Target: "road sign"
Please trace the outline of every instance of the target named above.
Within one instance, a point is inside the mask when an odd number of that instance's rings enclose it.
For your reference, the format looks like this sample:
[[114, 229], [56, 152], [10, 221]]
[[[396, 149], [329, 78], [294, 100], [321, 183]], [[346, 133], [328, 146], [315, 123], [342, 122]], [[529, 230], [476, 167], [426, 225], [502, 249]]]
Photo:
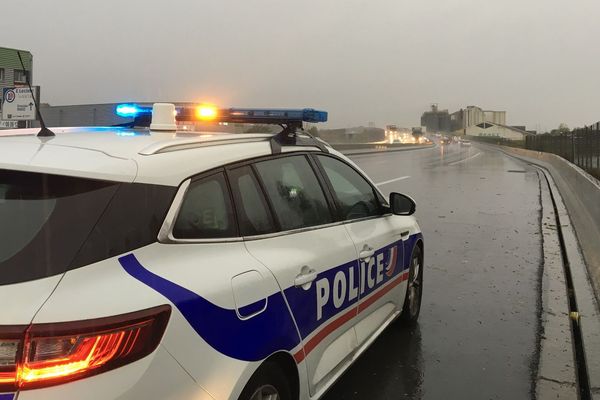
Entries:
[[18, 127], [18, 121], [8, 121], [0, 120], [0, 129], [17, 129]]
[[[2, 114], [1, 119], [7, 121], [37, 120], [37, 116], [35, 102], [28, 87], [12, 87], [10, 88], [3, 88], [2, 93]], [[33, 89], [37, 98], [39, 98], [39, 86], [34, 86]]]

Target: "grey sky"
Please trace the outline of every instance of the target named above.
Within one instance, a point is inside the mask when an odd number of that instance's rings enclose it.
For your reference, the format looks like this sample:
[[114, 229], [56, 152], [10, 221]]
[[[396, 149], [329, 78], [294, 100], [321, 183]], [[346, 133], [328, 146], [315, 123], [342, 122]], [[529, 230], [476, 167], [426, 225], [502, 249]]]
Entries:
[[26, 2], [1, 1], [2, 22], [0, 46], [28, 49], [34, 54], [35, 83], [42, 86], [42, 100], [55, 105], [123, 101], [211, 101], [224, 106], [316, 107], [330, 111], [330, 127], [375, 123], [397, 123], [403, 126], [418, 125], [419, 117], [432, 101], [453, 111], [467, 104], [508, 111], [506, 122], [550, 129], [563, 121], [573, 127], [600, 120], [600, 23], [600, 0], [293, 0], [174, 0], [164, 1], [120, 0], [30, 0]]

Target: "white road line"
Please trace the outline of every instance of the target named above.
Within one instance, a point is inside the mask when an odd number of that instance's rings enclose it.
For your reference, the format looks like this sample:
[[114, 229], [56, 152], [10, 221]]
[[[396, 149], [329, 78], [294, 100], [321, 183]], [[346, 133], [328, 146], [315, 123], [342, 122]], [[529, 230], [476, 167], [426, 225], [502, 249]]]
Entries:
[[404, 176], [402, 177], [396, 178], [389, 180], [377, 183], [376, 184], [377, 186], [381, 186], [387, 184], [398, 181], [410, 178], [410, 176]]
[[475, 158], [481, 155], [481, 153], [478, 153], [474, 155], [464, 159], [447, 164], [449, 165], [454, 165], [470, 160]]

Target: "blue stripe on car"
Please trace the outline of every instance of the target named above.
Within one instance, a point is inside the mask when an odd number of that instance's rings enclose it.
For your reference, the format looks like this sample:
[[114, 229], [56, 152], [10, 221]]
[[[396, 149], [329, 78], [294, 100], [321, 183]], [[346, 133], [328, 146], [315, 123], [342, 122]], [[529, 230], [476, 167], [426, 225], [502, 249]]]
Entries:
[[238, 318], [235, 310], [222, 308], [212, 303], [193, 292], [161, 277], [144, 268], [132, 253], [119, 258], [120, 263], [127, 273], [136, 279], [154, 289], [173, 303], [194, 330], [211, 346], [221, 353], [236, 359], [248, 361], [257, 361], [266, 358], [276, 350], [292, 351], [300, 342], [297, 331], [291, 318], [281, 292], [269, 296], [266, 310], [252, 318], [245, 320]]
[[[153, 273], [142, 266], [133, 253], [119, 258], [119, 262], [128, 274], [155, 290], [173, 303], [194, 330], [212, 347], [221, 353], [233, 358], [246, 361], [255, 361], [262, 360], [277, 351], [285, 350], [290, 351], [298, 346], [301, 341], [281, 291], [273, 294], [266, 299], [266, 310], [248, 319], [240, 319], [235, 310], [219, 307], [193, 292]], [[337, 314], [350, 308], [358, 302], [358, 298], [351, 301], [346, 298], [340, 307], [335, 307], [330, 300], [322, 309], [323, 317], [317, 321], [316, 310], [316, 287], [313, 285], [307, 290], [293, 286], [283, 290], [296, 319], [302, 338], [306, 338]], [[383, 282], [372, 288], [365, 288], [364, 297], [377, 290], [409, 267], [413, 249], [417, 241], [423, 236], [419, 233], [411, 236], [403, 242], [399, 241], [378, 250], [377, 254], [383, 254], [385, 266], [389, 263], [392, 247], [397, 246], [400, 251], [396, 260], [396, 267], [392, 275], [384, 274]], [[354, 285], [358, 285], [360, 269], [356, 260], [321, 272], [316, 279], [326, 278], [331, 281], [338, 272], [354, 269]], [[265, 307], [265, 299], [239, 308], [238, 312], [242, 318], [251, 316]]]
[[263, 310], [267, 304], [267, 300], [265, 299], [264, 299], [248, 305], [244, 306], [238, 308], [238, 312], [241, 317], [248, 317], [253, 315]]

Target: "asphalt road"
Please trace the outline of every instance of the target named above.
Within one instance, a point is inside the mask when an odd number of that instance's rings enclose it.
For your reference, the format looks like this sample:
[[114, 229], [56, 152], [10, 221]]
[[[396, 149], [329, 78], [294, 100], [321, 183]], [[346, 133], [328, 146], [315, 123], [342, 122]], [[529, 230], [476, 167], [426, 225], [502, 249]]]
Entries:
[[534, 390], [533, 379], [537, 362], [540, 305], [539, 296], [542, 261], [542, 246], [540, 232], [540, 192], [538, 174], [531, 167], [495, 151], [455, 144], [429, 149], [369, 155], [352, 156], [353, 160], [371, 176], [385, 194], [395, 190], [409, 195], [417, 201], [417, 216], [425, 238], [424, 296], [418, 325], [412, 328], [391, 326], [335, 385], [325, 396], [325, 400], [361, 399], [530, 399]]

